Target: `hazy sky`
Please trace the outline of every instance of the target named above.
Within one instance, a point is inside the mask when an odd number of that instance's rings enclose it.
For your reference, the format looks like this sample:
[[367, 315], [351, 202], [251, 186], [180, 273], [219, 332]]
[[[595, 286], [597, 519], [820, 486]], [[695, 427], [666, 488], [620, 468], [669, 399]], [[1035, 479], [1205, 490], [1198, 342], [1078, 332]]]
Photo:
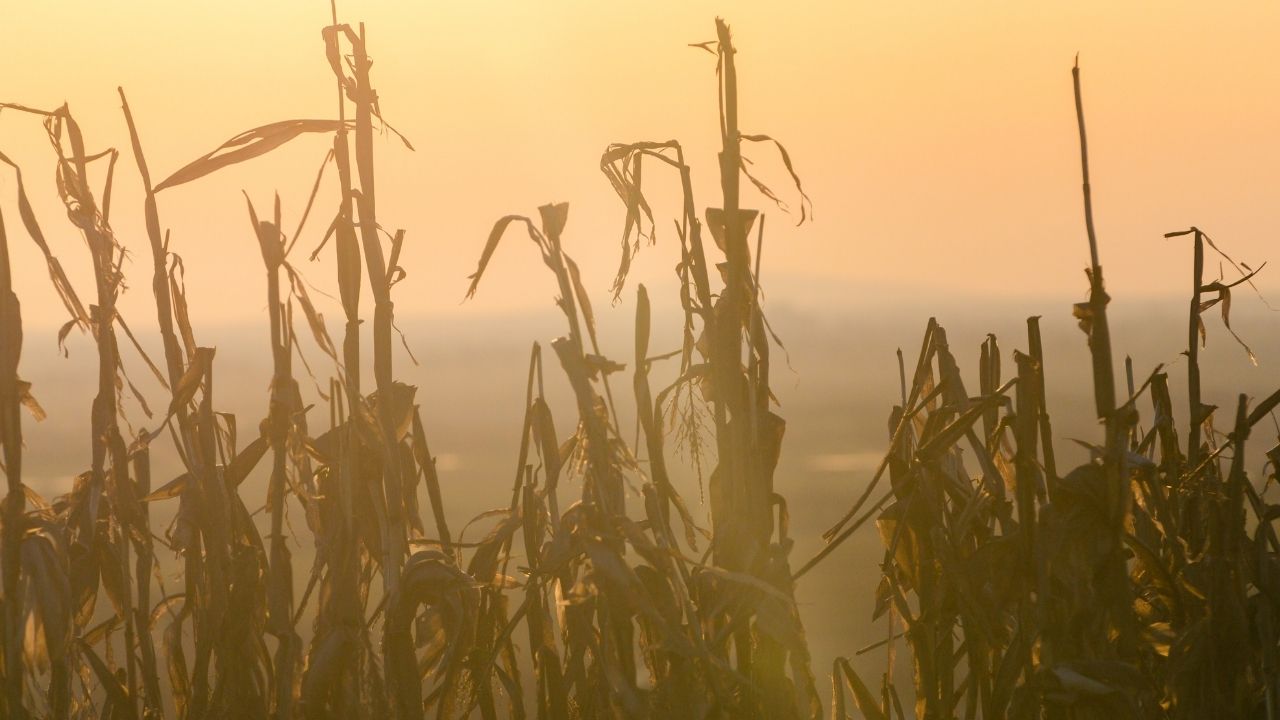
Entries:
[[[403, 262], [411, 275], [395, 296], [400, 311], [455, 312], [486, 234], [495, 218], [552, 201], [571, 202], [567, 241], [602, 304], [616, 264], [623, 211], [598, 168], [599, 154], [610, 141], [681, 139], [690, 152], [701, 207], [718, 204], [714, 174], [717, 137], [714, 57], [687, 44], [714, 39], [713, 17], [726, 14], [739, 47], [743, 131], [773, 134], [787, 145], [815, 205], [817, 220], [800, 228], [761, 197], [747, 197], [769, 213], [765, 271], [773, 302], [892, 302], [895, 296], [1083, 294], [1087, 254], [1080, 211], [1078, 154], [1069, 70], [1076, 51], [1081, 53], [1102, 258], [1112, 295], [1183, 293], [1190, 270], [1186, 243], [1161, 239], [1162, 232], [1197, 223], [1247, 263], [1275, 258], [1280, 211], [1280, 100], [1280, 3], [1241, 3], [1228, 12], [1207, 3], [1019, 2], [649, 2], [379, 2], [342, 2], [343, 21], [365, 21], [384, 113], [418, 148], [411, 154], [390, 137], [379, 141], [379, 220], [409, 233]], [[93, 148], [122, 147], [111, 220], [124, 244], [136, 252], [124, 311], [149, 314], [149, 256], [141, 230], [141, 195], [115, 88], [126, 87], [157, 180], [247, 128], [282, 119], [334, 116], [334, 88], [320, 38], [329, 3], [316, 0], [189, 2], [2, 2], [0, 6], [0, 99], [46, 107], [69, 101]], [[263, 206], [278, 188], [292, 228], [326, 147], [312, 136], [260, 159], [161, 194], [161, 219], [184, 258], [197, 321], [238, 321], [262, 313], [261, 263], [238, 191], [244, 188]], [[4, 112], [0, 117], [0, 149], [23, 163], [45, 231], [88, 295], [87, 255], [55, 198], [50, 150], [35, 119]], [[512, 236], [470, 312], [497, 312], [549, 301], [554, 287], [528, 243]], [[53, 295], [16, 218], [12, 175], [0, 171], [0, 197], [18, 264], [32, 269], [18, 284], [29, 322], [53, 322]], [[670, 204], [663, 204], [658, 247], [643, 250], [635, 272], [648, 283], [662, 282], [676, 261]], [[309, 253], [332, 213], [332, 174], [301, 246]], [[308, 264], [296, 258], [317, 286], [333, 290], [332, 263]], [[786, 186], [771, 153], [756, 147], [765, 175]], [[676, 178], [655, 168], [645, 176], [652, 188], [673, 187]]]

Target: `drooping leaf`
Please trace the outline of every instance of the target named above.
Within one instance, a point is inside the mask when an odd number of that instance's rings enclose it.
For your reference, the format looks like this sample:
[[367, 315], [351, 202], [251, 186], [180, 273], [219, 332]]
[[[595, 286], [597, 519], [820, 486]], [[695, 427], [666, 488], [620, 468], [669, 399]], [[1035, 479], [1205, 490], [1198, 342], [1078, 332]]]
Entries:
[[334, 120], [305, 119], [280, 121], [246, 131], [235, 136], [207, 154], [189, 163], [155, 186], [154, 192], [193, 181], [224, 167], [258, 157], [306, 133], [321, 133], [334, 132], [344, 127], [350, 127], [354, 124], [349, 121], [345, 124]]

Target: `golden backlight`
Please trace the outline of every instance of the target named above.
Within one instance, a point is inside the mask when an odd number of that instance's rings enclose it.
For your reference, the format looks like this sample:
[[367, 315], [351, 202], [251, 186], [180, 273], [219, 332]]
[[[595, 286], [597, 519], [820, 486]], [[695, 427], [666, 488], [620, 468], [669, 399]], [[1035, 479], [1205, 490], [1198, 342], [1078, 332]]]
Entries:
[[599, 2], [332, 0], [0, 0], [0, 719], [206, 720], [723, 718], [1146, 719], [1277, 716], [1280, 711], [1280, 613], [1278, 313], [1280, 243], [1280, 3], [1043, 1]]
[[[487, 229], [495, 217], [555, 200], [572, 203], [567, 240], [602, 296], [615, 263], [622, 210], [596, 166], [608, 142], [679, 138], [690, 150], [703, 196], [715, 189], [715, 58], [687, 44], [711, 39], [711, 18], [725, 13], [740, 43], [743, 131], [768, 132], [787, 143], [815, 206], [817, 221], [799, 228], [760, 197], [747, 201], [770, 212], [769, 266], [775, 298], [798, 304], [858, 299], [893, 287], [978, 296], [1081, 295], [1085, 260], [1069, 70], [1078, 51], [1084, 72], [1102, 260], [1113, 292], [1163, 295], [1185, 285], [1186, 252], [1166, 252], [1162, 232], [1196, 223], [1248, 259], [1267, 256], [1280, 223], [1280, 147], [1272, 141], [1280, 114], [1272, 89], [1280, 85], [1280, 6], [1259, 2], [1226, 16], [1201, 3], [1119, 4], [1106, 2], [892, 3], [433, 3], [361, 2], [339, 8], [346, 17], [365, 20], [385, 115], [418, 149], [410, 153], [388, 136], [379, 142], [380, 218], [407, 231], [406, 264], [414, 273], [397, 303], [401, 313], [432, 312], [456, 307]], [[160, 3], [125, 0], [109, 3], [7, 3], [1, 17], [5, 47], [2, 99], [48, 108], [69, 101], [94, 148], [128, 146], [115, 87], [123, 86], [133, 105], [154, 175], [163, 176], [243, 130], [279, 119], [332, 116], [334, 96], [319, 32], [330, 16], [325, 2]], [[295, 222], [325, 148], [318, 137], [160, 197], [175, 248], [200, 270], [188, 276], [193, 298], [212, 296], [228, 274], [256, 272], [240, 189], [263, 203], [279, 190], [288, 226]], [[478, 297], [473, 311], [513, 309], [552, 290], [520, 269], [533, 252], [497, 258], [493, 290]], [[0, 146], [36, 175], [50, 172], [44, 135], [32, 119], [0, 113]], [[128, 156], [117, 179], [113, 223], [127, 247], [139, 243], [138, 185]], [[197, 305], [198, 319], [235, 319], [262, 310], [248, 300]], [[61, 209], [37, 192], [37, 211], [56, 228]], [[28, 302], [29, 322], [54, 321], [45, 302]], [[20, 290], [38, 299], [49, 290], [39, 278], [23, 278]], [[13, 207], [12, 177], [0, 173], [0, 207]], [[313, 221], [302, 244], [312, 248], [327, 221]], [[666, 255], [659, 254], [648, 277], [667, 277]], [[659, 224], [660, 244], [678, 207], [667, 207]], [[148, 297], [126, 293], [124, 308], [147, 307]], [[316, 283], [332, 291], [329, 273], [312, 272]], [[18, 265], [35, 251], [17, 242]]]

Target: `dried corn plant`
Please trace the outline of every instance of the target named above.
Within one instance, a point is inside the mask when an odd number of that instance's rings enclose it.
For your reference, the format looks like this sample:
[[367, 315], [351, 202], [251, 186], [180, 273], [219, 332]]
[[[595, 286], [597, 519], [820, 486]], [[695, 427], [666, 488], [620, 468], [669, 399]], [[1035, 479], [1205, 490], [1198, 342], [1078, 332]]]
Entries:
[[[742, 152], [743, 143], [768, 142], [777, 148], [800, 197], [800, 222], [809, 217], [809, 203], [785, 147], [769, 136], [742, 133], [739, 128], [735, 50], [727, 23], [718, 19], [716, 41], [699, 45], [716, 56], [722, 146], [719, 159], [723, 206], [706, 209], [706, 225], [723, 260], [715, 264], [724, 287], [715, 288], [693, 196], [690, 170], [679, 142], [618, 144], [607, 147], [600, 165], [626, 207], [622, 259], [614, 287], [615, 297], [622, 291], [631, 260], [644, 236], [653, 237], [653, 213], [641, 189], [644, 160], [663, 163], [679, 171], [684, 208], [676, 229], [681, 245], [679, 302], [685, 318], [680, 360], [679, 377], [650, 410], [649, 390], [637, 367], [637, 399], [650, 462], [666, 488], [661, 419], [670, 412], [697, 452], [702, 416], [714, 418], [715, 465], [709, 477], [714, 566], [747, 576], [771, 592], [758, 601], [727, 605], [712, 622], [728, 642], [718, 648], [721, 660], [752, 681], [754, 712], [773, 717], [807, 717], [820, 711], [803, 630], [794, 606], [794, 591], [788, 559], [789, 547], [786, 501], [774, 491], [774, 475], [786, 422], [773, 412], [769, 378], [771, 334], [760, 303], [759, 273], [765, 223], [758, 211], [741, 207], [741, 179], [745, 176], [767, 198], [786, 208], [775, 192], [753, 174]], [[643, 332], [637, 330], [637, 364], [649, 364], [646, 354], [649, 298], [642, 291]], [[754, 255], [750, 243], [753, 227], [757, 229]], [[678, 403], [682, 391], [689, 402], [681, 409]], [[671, 392], [676, 394], [665, 409], [663, 401]]]
[[[1160, 366], [1137, 388], [1128, 362], [1128, 398], [1118, 403], [1091, 198], [1078, 66], [1073, 70], [1084, 182], [1085, 221], [1091, 254], [1089, 299], [1074, 308], [1093, 355], [1095, 402], [1104, 437], [1089, 446], [1090, 461], [1059, 476], [1045, 394], [1045, 365], [1037, 317], [1028, 319], [1027, 352], [1014, 351], [1016, 374], [1003, 383], [994, 336], [981, 347], [979, 394], [967, 393], [944, 329], [930, 319], [914, 373], [903, 377], [904, 397], [890, 417], [891, 446], [859, 501], [825, 536], [829, 544], [797, 574], [808, 572], [857, 529], [874, 520], [885, 547], [874, 617], [889, 619], [883, 647], [888, 667], [878, 683], [867, 684], [844, 657], [833, 664], [833, 717], [846, 717], [849, 699], [865, 717], [978, 718], [1125, 718], [1277, 717], [1277, 670], [1280, 548], [1272, 525], [1280, 510], [1265, 501], [1246, 471], [1246, 446], [1254, 427], [1280, 405], [1280, 390], [1259, 402], [1240, 395], [1227, 434], [1212, 432], [1215, 409], [1201, 401], [1198, 349], [1205, 339], [1203, 311], [1220, 304], [1225, 327], [1254, 359], [1230, 325], [1230, 288], [1250, 282], [1257, 271], [1234, 262], [1197, 227], [1166, 236], [1194, 240], [1193, 284], [1189, 318], [1187, 445], [1180, 442], [1167, 372]], [[904, 637], [914, 677], [913, 707], [894, 683], [896, 643]], [[1202, 261], [1207, 243], [1240, 273], [1237, 280], [1204, 282]], [[1139, 428], [1139, 407], [1151, 403], [1150, 428]], [[1266, 453], [1273, 478], [1280, 449]]]

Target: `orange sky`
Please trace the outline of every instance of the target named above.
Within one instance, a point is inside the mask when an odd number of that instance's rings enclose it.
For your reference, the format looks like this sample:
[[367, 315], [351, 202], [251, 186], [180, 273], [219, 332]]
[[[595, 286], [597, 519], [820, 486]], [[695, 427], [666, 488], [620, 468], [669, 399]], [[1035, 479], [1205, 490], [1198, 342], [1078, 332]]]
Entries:
[[[418, 146], [412, 154], [390, 138], [380, 142], [379, 219], [385, 226], [406, 228], [408, 281], [396, 288], [400, 312], [456, 312], [488, 228], [497, 217], [561, 199], [572, 203], [567, 242], [602, 305], [616, 264], [623, 211], [596, 164], [608, 142], [679, 138], [690, 152], [701, 206], [718, 204], [714, 172], [717, 137], [714, 58], [686, 44], [714, 38], [713, 17], [726, 14], [739, 47], [743, 131], [774, 134], [788, 146], [816, 207], [817, 221], [799, 228], [761, 198], [748, 199], [769, 213], [765, 271], [772, 302], [889, 302], [910, 295], [1083, 295], [1087, 255], [1080, 209], [1078, 159], [1069, 70], [1076, 51], [1082, 57], [1099, 237], [1111, 295], [1183, 293], [1190, 270], [1186, 244], [1161, 240], [1160, 233], [1197, 223], [1247, 263], [1277, 258], [1280, 101], [1280, 4], [1244, 3], [1227, 11], [1207, 3], [1018, 2], [414, 3], [379, 1], [341, 3], [342, 19], [366, 22], [384, 114]], [[247, 128], [289, 118], [333, 116], [334, 91], [319, 32], [328, 19], [328, 2], [291, 0], [202, 3], [117, 0], [110, 3], [4, 3], [0, 100], [46, 107], [69, 101], [93, 148], [122, 147], [111, 219], [123, 243], [136, 251], [124, 312], [150, 315], [149, 258], [142, 233], [140, 193], [115, 87], [126, 87], [157, 180]], [[261, 264], [238, 191], [244, 188], [263, 206], [280, 190], [288, 226], [295, 222], [326, 146], [314, 136], [257, 160], [161, 194], [161, 219], [185, 258], [196, 323], [243, 320], [262, 313]], [[23, 163], [46, 235], [88, 293], [88, 255], [56, 202], [48, 144], [34, 119], [4, 112], [0, 117], [0, 149]], [[531, 247], [512, 236], [469, 312], [497, 312], [549, 303], [553, 288]], [[2, 172], [0, 194], [17, 265], [32, 269], [18, 284], [28, 322], [55, 322], [56, 301], [16, 218], [12, 175]], [[634, 272], [650, 285], [664, 282], [676, 260], [668, 204], [657, 249], [644, 248]], [[327, 223], [333, 193], [322, 196], [303, 246], [308, 253]], [[332, 263], [306, 264], [312, 282], [332, 292]], [[768, 152], [755, 148], [769, 176], [786, 186]], [[645, 175], [654, 189], [676, 182], [656, 169]], [[1262, 287], [1280, 288], [1280, 275], [1263, 273]]]

